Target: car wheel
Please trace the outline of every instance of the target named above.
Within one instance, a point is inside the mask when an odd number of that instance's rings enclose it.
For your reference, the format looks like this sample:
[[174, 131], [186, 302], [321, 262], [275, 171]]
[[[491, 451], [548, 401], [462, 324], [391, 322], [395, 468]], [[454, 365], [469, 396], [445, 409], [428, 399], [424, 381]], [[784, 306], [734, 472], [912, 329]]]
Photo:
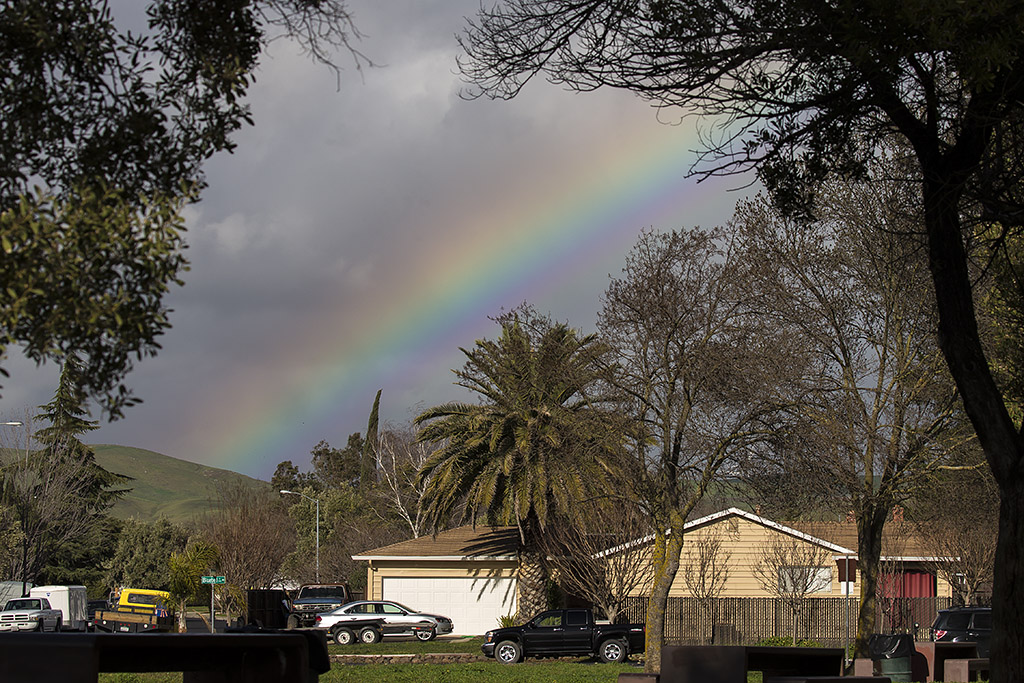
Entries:
[[58, 618], [55, 623], [54, 632], [61, 632], [62, 628], [62, 619]]
[[298, 616], [294, 615], [289, 615], [287, 619], [286, 629], [294, 629], [299, 628], [300, 622]]
[[356, 635], [352, 630], [346, 627], [336, 627], [330, 632], [335, 643], [339, 645], [348, 645], [353, 644], [356, 640]]
[[436, 636], [436, 631], [432, 628], [424, 629], [416, 630], [415, 633], [417, 639], [424, 642], [433, 640]]
[[624, 661], [628, 654], [627, 644], [624, 641], [616, 639], [610, 639], [603, 642], [599, 648], [599, 658], [606, 663], [618, 663]]
[[505, 664], [513, 664], [522, 660], [522, 650], [521, 645], [513, 641], [501, 641], [496, 647], [494, 653], [497, 660]]
[[359, 633], [359, 641], [365, 644], [377, 644], [381, 639], [381, 634], [377, 629], [370, 627], [364, 627]]

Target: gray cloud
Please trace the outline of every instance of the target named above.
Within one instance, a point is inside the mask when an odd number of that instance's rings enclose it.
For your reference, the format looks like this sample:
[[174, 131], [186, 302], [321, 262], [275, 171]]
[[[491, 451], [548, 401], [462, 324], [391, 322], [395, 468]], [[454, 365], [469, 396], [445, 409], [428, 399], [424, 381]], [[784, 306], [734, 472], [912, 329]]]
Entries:
[[[658, 123], [651, 107], [627, 93], [605, 92], [575, 95], [538, 81], [511, 102], [469, 101], [459, 98], [455, 35], [478, 6], [477, 0], [358, 0], [350, 3], [365, 38], [359, 47], [380, 67], [343, 72], [339, 90], [333, 72], [308, 60], [286, 41], [274, 41], [263, 60], [250, 98], [256, 125], [237, 135], [238, 152], [213, 159], [207, 168], [208, 190], [188, 214], [191, 269], [185, 287], [170, 293], [173, 329], [164, 337], [162, 354], [141, 363], [128, 381], [146, 403], [129, 411], [127, 418], [92, 433], [92, 442], [131, 445], [217, 466], [241, 467], [218, 459], [212, 445], [219, 427], [212, 395], [243, 404], [329, 370], [309, 350], [311, 333], [336, 336], [340, 354], [356, 331], [432, 285], [432, 277], [455, 267], [474, 237], [501, 239], [498, 211], [541, 201], [529, 193], [570, 181], [575, 163], [584, 175], [594, 152], [624, 131], [642, 128], [671, 141], [681, 131]], [[368, 385], [385, 389], [384, 420], [404, 420], [416, 406], [456, 398], [449, 369], [462, 364], [458, 348], [492, 332], [488, 309], [437, 346], [407, 344], [405, 355], [373, 357], [364, 367]], [[606, 251], [559, 282], [550, 272], [531, 275], [505, 293], [500, 306], [514, 306], [526, 295], [542, 310], [591, 330], [608, 274], [617, 272], [632, 234], [649, 225], [629, 225], [619, 251]], [[310, 411], [308, 423], [293, 426], [290, 438], [259, 462], [245, 462], [244, 473], [267, 478], [281, 459], [307, 463], [309, 449], [321, 438], [342, 445], [348, 433], [364, 430], [371, 394], [339, 397], [337, 404]], [[50, 399], [57, 372], [12, 357], [0, 411], [7, 420]], [[727, 219], [725, 189], [739, 183], [734, 179], [694, 194], [708, 200], [686, 209], [687, 222], [708, 223]], [[320, 331], [313, 323], [341, 321]]]

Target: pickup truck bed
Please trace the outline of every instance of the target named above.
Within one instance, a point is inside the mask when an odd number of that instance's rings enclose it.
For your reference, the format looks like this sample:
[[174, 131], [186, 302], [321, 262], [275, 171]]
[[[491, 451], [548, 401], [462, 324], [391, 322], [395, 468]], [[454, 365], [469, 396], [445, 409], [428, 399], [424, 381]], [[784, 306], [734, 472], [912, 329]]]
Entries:
[[94, 624], [97, 630], [115, 633], [167, 632], [172, 630], [174, 625], [174, 615], [170, 616], [106, 610], [101, 610], [96, 612]]

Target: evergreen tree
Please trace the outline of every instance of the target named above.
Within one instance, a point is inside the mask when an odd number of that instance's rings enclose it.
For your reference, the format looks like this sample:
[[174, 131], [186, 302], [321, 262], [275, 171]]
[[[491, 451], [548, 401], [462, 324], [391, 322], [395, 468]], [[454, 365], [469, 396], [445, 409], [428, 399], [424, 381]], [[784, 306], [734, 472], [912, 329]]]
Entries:
[[360, 491], [365, 494], [373, 484], [375, 479], [376, 450], [378, 437], [379, 405], [382, 390], [378, 390], [371, 411], [368, 423], [367, 435], [363, 445], [360, 472]]
[[44, 448], [42, 457], [50, 457], [59, 450], [65, 457], [74, 458], [84, 465], [84, 475], [76, 494], [87, 511], [93, 514], [101, 513], [111, 507], [130, 490], [122, 486], [132, 479], [127, 476], [110, 472], [97, 463], [92, 449], [81, 442], [78, 437], [98, 428], [98, 422], [86, 419], [88, 412], [85, 407], [88, 397], [82, 387], [82, 375], [83, 365], [79, 358], [73, 354], [66, 357], [59, 380], [58, 388], [52, 401], [40, 408], [44, 411], [35, 417], [39, 420], [45, 420], [50, 425], [36, 431], [35, 438]]

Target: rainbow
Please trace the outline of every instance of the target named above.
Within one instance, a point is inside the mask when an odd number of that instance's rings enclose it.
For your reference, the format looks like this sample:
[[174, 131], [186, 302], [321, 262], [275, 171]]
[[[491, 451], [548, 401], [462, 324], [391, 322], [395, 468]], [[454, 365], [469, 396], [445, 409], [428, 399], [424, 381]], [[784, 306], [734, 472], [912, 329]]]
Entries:
[[[312, 322], [276, 353], [304, 359], [305, 370], [283, 380], [272, 397], [258, 390], [254, 381], [242, 376], [203, 400], [200, 412], [207, 413], [204, 442], [213, 446], [195, 459], [220, 467], [267, 478], [278, 462], [288, 459], [305, 464], [311, 446], [324, 437], [341, 446], [347, 433], [363, 429], [374, 394], [383, 387], [382, 420], [388, 413], [388, 397], [440, 373], [462, 361], [451, 353], [495, 332], [487, 318], [527, 300], [546, 313], [544, 303], [560, 288], [587, 274], [594, 278], [594, 264], [615, 263], [596, 276], [618, 271], [623, 257], [643, 228], [667, 229], [700, 223], [697, 218], [729, 212], [736, 199], [720, 189], [713, 191], [686, 176], [694, 160], [695, 135], [682, 128], [652, 123], [629, 134], [618, 134], [605, 148], [587, 150], [583, 157], [550, 165], [544, 178], [495, 181], [502, 189], [500, 199], [481, 198], [425, 220], [422, 230], [455, 233], [459, 239], [425, 242], [414, 279], [423, 285], [414, 291], [385, 291], [373, 299], [391, 302], [374, 310], [340, 311]], [[575, 327], [592, 328], [592, 321], [569, 320]], [[593, 294], [596, 311], [603, 284]], [[411, 407], [391, 405], [391, 414]], [[357, 417], [342, 422], [346, 411]], [[451, 399], [461, 398], [453, 386]]]

